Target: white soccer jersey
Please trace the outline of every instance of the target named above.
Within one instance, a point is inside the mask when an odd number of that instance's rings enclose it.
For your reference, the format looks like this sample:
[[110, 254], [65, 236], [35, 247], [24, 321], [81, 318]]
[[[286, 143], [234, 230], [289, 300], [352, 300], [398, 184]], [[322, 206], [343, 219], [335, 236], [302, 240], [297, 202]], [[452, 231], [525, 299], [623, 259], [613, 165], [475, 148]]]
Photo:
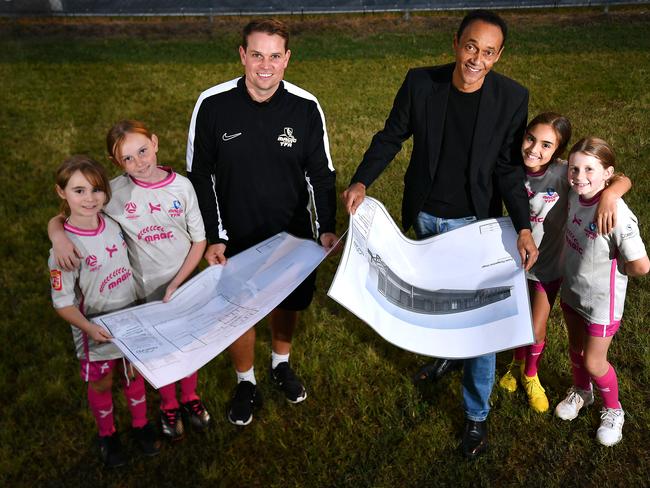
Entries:
[[539, 256], [534, 266], [527, 274], [528, 279], [547, 282], [559, 279], [562, 275], [562, 259], [567, 211], [567, 204], [570, 187], [567, 176], [567, 161], [557, 160], [547, 166], [543, 172], [535, 173], [527, 173], [525, 186], [529, 197], [530, 219], [533, 238], [539, 250]]
[[[85, 258], [76, 270], [69, 272], [60, 269], [56, 264], [51, 249], [48, 263], [50, 270], [52, 300], [55, 308], [74, 306], [79, 308], [83, 315], [90, 319], [96, 315], [113, 311], [135, 304], [136, 298], [135, 284], [131, 267], [129, 263], [126, 244], [119, 226], [115, 223], [99, 215], [99, 227], [94, 230], [84, 230], [65, 223], [64, 228], [68, 237]], [[80, 359], [95, 361], [119, 358], [123, 355], [111, 342], [97, 343], [76, 327], [71, 326], [77, 355]]]
[[205, 240], [205, 231], [194, 189], [188, 179], [174, 172], [169, 168], [161, 168], [168, 172], [168, 176], [158, 183], [147, 183], [136, 180], [125, 174], [111, 180], [112, 198], [104, 211], [119, 223], [125, 234], [129, 250], [129, 255], [139, 288], [140, 297], [150, 300], [162, 299], [166, 287], [181, 267], [188, 253], [192, 243]]
[[575, 192], [571, 192], [565, 240], [564, 282], [562, 288], [562, 300], [574, 309], [587, 320], [592, 323], [607, 325], [622, 319], [627, 282], [627, 276], [623, 274], [625, 262], [641, 259], [647, 254], [640, 236], [637, 219], [621, 199], [617, 200], [617, 225], [609, 235], [599, 235], [594, 220], [595, 212], [600, 195], [588, 201], [582, 201]]

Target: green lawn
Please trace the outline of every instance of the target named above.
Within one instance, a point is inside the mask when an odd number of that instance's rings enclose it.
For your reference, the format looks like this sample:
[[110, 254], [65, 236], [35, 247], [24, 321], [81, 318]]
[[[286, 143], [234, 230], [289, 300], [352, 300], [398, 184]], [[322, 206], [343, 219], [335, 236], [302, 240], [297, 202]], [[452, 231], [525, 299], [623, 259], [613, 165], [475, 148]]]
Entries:
[[[265, 323], [258, 327], [256, 370], [265, 404], [250, 426], [238, 429], [227, 422], [224, 414], [235, 379], [227, 355], [221, 355], [200, 371], [200, 389], [215, 426], [205, 435], [191, 434], [179, 445], [165, 445], [159, 457], [147, 460], [137, 453], [127, 434], [128, 418], [121, 395], [115, 394], [118, 427], [132, 456], [129, 467], [109, 473], [101, 467], [94, 444], [95, 425], [87, 406], [68, 327], [54, 314], [49, 297], [46, 222], [59, 208], [53, 189], [53, 170], [71, 153], [87, 153], [108, 164], [103, 141], [106, 131], [118, 118], [138, 118], [149, 124], [160, 137], [159, 161], [184, 172], [186, 134], [193, 105], [201, 90], [242, 73], [237, 55], [238, 31], [247, 19], [235, 18], [213, 20], [106, 20], [87, 29], [83, 19], [63, 22], [0, 20], [0, 185], [5, 196], [0, 204], [3, 268], [0, 272], [0, 483], [4, 486], [400, 486], [647, 486], [650, 475], [650, 345], [647, 316], [650, 300], [647, 278], [630, 280], [624, 325], [611, 346], [610, 359], [617, 369], [626, 420], [623, 443], [612, 448], [600, 448], [594, 439], [600, 402], [571, 423], [562, 423], [549, 414], [533, 414], [521, 392], [509, 396], [495, 388], [490, 423], [491, 451], [474, 462], [465, 462], [458, 450], [462, 419], [459, 373], [438, 385], [418, 391], [409, 380], [426, 359], [395, 348], [325, 295], [337, 264], [335, 258], [324, 264], [319, 275], [319, 295], [302, 318], [291, 359], [309, 389], [309, 400], [298, 406], [288, 405], [268, 384], [269, 334]], [[505, 13], [512, 33], [497, 69], [531, 89], [530, 115], [546, 110], [560, 111], [573, 120], [575, 139], [591, 133], [607, 139], [616, 149], [621, 168], [635, 184], [626, 201], [639, 217], [645, 242], [650, 244], [650, 184], [647, 178], [650, 149], [650, 13], [643, 6], [602, 12], [594, 10]], [[381, 127], [408, 67], [451, 62], [451, 40], [460, 14], [413, 15], [409, 23], [398, 16], [286, 17], [293, 31], [291, 63], [285, 78], [318, 95], [326, 114], [339, 192], [345, 188], [374, 132]], [[570, 384], [565, 330], [558, 308], [553, 311], [540, 377], [554, 406]], [[408, 151], [403, 152], [370, 190], [397, 218]], [[498, 372], [504, 372], [510, 354], [498, 355]], [[152, 419], [157, 409], [155, 393], [148, 395]], [[339, 211], [338, 231], [347, 228], [347, 216]]]

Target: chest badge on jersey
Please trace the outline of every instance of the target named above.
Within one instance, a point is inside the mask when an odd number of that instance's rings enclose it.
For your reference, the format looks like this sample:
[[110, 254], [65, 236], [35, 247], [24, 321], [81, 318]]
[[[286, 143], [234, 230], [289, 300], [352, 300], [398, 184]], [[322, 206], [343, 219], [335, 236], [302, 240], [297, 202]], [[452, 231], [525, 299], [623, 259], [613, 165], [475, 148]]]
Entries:
[[279, 135], [277, 139], [280, 143], [280, 147], [287, 147], [291, 148], [293, 144], [297, 142], [297, 139], [293, 135], [293, 129], [290, 127], [284, 127], [284, 133]]
[[595, 223], [594, 222], [590, 222], [584, 229], [585, 233], [589, 239], [596, 239], [598, 235], [597, 232], [597, 227]]
[[172, 202], [172, 206], [168, 211], [169, 216], [174, 217], [180, 217], [183, 213], [183, 209], [181, 204], [179, 200], [175, 200]]
[[127, 219], [135, 219], [139, 217], [139, 214], [136, 213], [138, 209], [136, 204], [134, 202], [130, 201], [124, 205], [124, 209], [125, 213]]
[[559, 195], [556, 190], [556, 189], [552, 187], [548, 187], [545, 191], [545, 193], [542, 198], [544, 202], [548, 203], [552, 203], [558, 200], [559, 199]]

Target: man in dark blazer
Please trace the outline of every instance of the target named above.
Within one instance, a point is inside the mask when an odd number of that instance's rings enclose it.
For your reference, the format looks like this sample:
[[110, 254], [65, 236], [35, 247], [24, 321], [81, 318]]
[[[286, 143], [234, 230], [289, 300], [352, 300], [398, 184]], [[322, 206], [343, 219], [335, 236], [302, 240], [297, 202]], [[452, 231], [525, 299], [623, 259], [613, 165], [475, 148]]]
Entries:
[[[528, 91], [514, 81], [490, 70], [502, 54], [508, 30], [505, 22], [494, 12], [478, 10], [465, 16], [454, 38], [455, 64], [411, 69], [398, 92], [384, 128], [375, 135], [347, 189], [342, 196], [348, 212], [353, 214], [365, 196], [365, 191], [394, 158], [409, 137], [413, 137], [413, 149], [406, 174], [402, 208], [402, 223], [405, 231], [413, 226], [419, 239], [456, 228], [479, 219], [501, 216], [502, 199], [518, 233], [517, 245], [524, 267], [529, 270], [537, 258], [537, 249], [531, 235], [527, 194], [524, 185], [524, 171], [520, 148], [527, 120]], [[466, 421], [462, 441], [462, 448], [465, 455], [473, 459], [487, 449], [487, 418], [495, 371], [495, 354], [464, 360], [463, 397]], [[451, 363], [440, 359], [429, 371], [444, 369]]]

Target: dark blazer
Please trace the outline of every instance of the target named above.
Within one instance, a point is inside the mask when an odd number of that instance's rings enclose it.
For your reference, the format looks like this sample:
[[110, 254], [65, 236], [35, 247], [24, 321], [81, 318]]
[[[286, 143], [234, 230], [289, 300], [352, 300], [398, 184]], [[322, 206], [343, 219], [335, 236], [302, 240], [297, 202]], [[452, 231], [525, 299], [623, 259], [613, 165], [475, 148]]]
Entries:
[[[454, 64], [411, 69], [398, 92], [391, 111], [383, 128], [374, 137], [350, 183], [360, 182], [369, 187], [400, 150], [404, 141], [413, 135], [413, 148], [409, 165], [404, 178], [405, 185], [402, 206], [402, 224], [405, 231], [412, 226], [430, 190], [438, 165], [448, 99]], [[481, 219], [500, 216], [502, 198], [517, 231], [530, 227], [528, 200], [524, 185], [525, 174], [520, 149], [527, 120], [528, 90], [511, 79], [490, 71], [484, 79], [469, 163], [469, 181], [472, 200], [477, 217]]]

